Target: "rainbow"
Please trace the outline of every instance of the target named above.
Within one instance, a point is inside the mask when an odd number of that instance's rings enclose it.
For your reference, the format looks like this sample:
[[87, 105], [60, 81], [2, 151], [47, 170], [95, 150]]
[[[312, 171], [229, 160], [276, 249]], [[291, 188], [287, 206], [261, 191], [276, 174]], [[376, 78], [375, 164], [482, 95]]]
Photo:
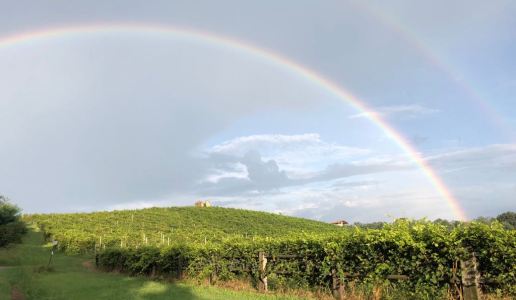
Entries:
[[377, 21], [394, 32], [406, 43], [433, 66], [437, 70], [446, 76], [446, 78], [458, 88], [476, 108], [483, 115], [487, 116], [487, 118], [498, 131], [503, 133], [504, 137], [512, 141], [516, 139], [516, 133], [509, 123], [506, 117], [479, 94], [472, 85], [463, 80], [461, 75], [448, 63], [434, 51], [429, 46], [421, 37], [398, 19], [391, 16], [368, 1], [351, 1], [354, 7], [362, 11], [367, 15], [372, 16]]
[[227, 47], [258, 58], [266, 62], [283, 68], [309, 81], [349, 104], [358, 111], [362, 112], [405, 152], [415, 164], [417, 164], [437, 191], [447, 202], [454, 215], [461, 220], [467, 220], [466, 214], [457, 200], [441, 179], [416, 149], [397, 131], [377, 114], [373, 113], [371, 109], [362, 101], [350, 92], [328, 79], [312, 70], [281, 55], [242, 41], [212, 33], [185, 28], [157, 25], [126, 23], [107, 23], [99, 24], [41, 29], [42, 30], [24, 32], [0, 38], [0, 49], [17, 45], [27, 44], [50, 38], [60, 38], [80, 34], [90, 34], [112, 32], [144, 33], [165, 34], [223, 47]]

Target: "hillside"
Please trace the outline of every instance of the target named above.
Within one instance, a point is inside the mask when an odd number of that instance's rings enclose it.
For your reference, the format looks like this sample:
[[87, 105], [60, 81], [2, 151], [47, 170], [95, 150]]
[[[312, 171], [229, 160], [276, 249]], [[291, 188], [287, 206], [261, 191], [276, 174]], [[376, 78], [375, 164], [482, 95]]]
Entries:
[[26, 221], [33, 222], [42, 228], [48, 234], [61, 241], [78, 245], [67, 250], [74, 252], [80, 249], [88, 248], [93, 250], [95, 246], [138, 246], [142, 245], [157, 246], [186, 243], [211, 243], [231, 239], [253, 239], [257, 237], [272, 238], [291, 236], [302, 236], [315, 233], [332, 233], [343, 229], [326, 223], [306, 219], [284, 216], [270, 213], [238, 209], [214, 207], [207, 208], [187, 207], [169, 207], [105, 212], [62, 214], [43, 214], [29, 215], [24, 217]]
[[[271, 282], [271, 289], [286, 288], [302, 288], [325, 289], [334, 284], [336, 275], [354, 274], [358, 290], [363, 290], [366, 299], [379, 287], [388, 299], [449, 299], [450, 291], [460, 291], [460, 287], [451, 285], [458, 276], [474, 272], [456, 262], [469, 260], [474, 252], [482, 282], [481, 288], [484, 292], [510, 296], [516, 295], [516, 279], [514, 269], [516, 265], [516, 231], [505, 229], [501, 223], [464, 222], [452, 228], [425, 220], [400, 219], [379, 229], [346, 229], [319, 222], [267, 213], [234, 209], [185, 207], [181, 208], [155, 208], [140, 210], [88, 213], [84, 214], [53, 214], [25, 216], [26, 221], [36, 223], [49, 236], [58, 240], [60, 249], [70, 253], [95, 253], [95, 264], [102, 270], [155, 277], [216, 281], [242, 280], [263, 291], [267, 290], [267, 282]], [[403, 282], [385, 281], [403, 278]]]

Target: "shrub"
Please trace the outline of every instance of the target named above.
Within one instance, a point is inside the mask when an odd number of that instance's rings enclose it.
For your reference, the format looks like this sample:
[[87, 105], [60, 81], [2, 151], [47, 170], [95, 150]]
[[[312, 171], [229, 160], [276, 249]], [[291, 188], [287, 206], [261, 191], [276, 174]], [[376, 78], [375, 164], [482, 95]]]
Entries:
[[24, 223], [20, 221], [20, 209], [16, 206], [9, 203], [8, 199], [0, 195], [0, 247], [3, 247], [9, 244], [9, 243], [20, 242], [23, 234], [27, 231], [26, 227]]

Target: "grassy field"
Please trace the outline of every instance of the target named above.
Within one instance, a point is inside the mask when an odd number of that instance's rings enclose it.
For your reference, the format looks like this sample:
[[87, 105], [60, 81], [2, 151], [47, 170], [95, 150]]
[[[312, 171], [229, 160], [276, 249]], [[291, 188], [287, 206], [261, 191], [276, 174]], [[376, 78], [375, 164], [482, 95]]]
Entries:
[[19, 296], [16, 300], [23, 299], [47, 300], [90, 299], [220, 299], [300, 299], [294, 297], [263, 295], [252, 292], [243, 292], [214, 287], [193, 285], [185, 283], [170, 283], [154, 281], [143, 278], [125, 276], [121, 274], [97, 272], [86, 267], [90, 261], [80, 256], [69, 256], [59, 253], [54, 256], [52, 272], [38, 270], [48, 264], [50, 249], [44, 245], [42, 233], [31, 230], [24, 239], [23, 244], [0, 250], [0, 299], [11, 299], [11, 290], [13, 286], [24, 296]]

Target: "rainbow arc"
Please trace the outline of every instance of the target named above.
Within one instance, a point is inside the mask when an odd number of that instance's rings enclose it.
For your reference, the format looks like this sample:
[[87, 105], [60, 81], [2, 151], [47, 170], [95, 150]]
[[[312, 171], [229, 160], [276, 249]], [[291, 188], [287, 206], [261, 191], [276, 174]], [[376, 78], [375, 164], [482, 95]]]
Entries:
[[373, 113], [366, 103], [341, 86], [320, 74], [302, 65], [279, 54], [236, 39], [207, 32], [192, 29], [158, 25], [127, 23], [112, 24], [108, 23], [78, 26], [51, 28], [24, 32], [0, 38], [0, 49], [19, 45], [32, 43], [42, 40], [69, 37], [79, 35], [105, 33], [119, 33], [123, 32], [130, 33], [149, 33], [169, 35], [180, 38], [188, 39], [221, 47], [226, 47], [260, 59], [289, 71], [301, 77], [327, 91], [361, 112], [403, 150], [422, 171], [437, 191], [447, 202], [454, 215], [461, 220], [467, 220], [466, 214], [455, 197], [442, 180], [412, 144], [401, 134], [377, 114]]

